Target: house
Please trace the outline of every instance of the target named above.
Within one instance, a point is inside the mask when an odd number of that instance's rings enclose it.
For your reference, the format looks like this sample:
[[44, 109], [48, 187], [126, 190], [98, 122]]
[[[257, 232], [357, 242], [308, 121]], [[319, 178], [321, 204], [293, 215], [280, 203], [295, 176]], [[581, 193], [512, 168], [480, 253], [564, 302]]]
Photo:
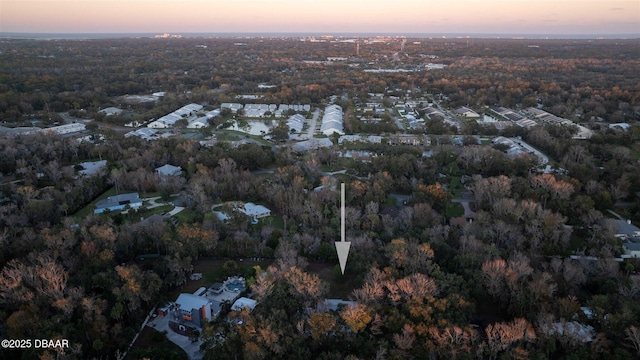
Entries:
[[238, 311], [242, 310], [244, 308], [248, 308], [251, 310], [253, 310], [257, 304], [257, 301], [249, 298], [244, 297], [240, 297], [235, 301], [231, 307], [231, 310]]
[[182, 119], [187, 119], [195, 115], [195, 114], [203, 109], [202, 105], [191, 103], [180, 108], [171, 113], [164, 116], [148, 124], [147, 127], [152, 128], [169, 128], [173, 127], [176, 122]]
[[125, 138], [127, 138], [133, 136], [139, 137], [147, 141], [159, 138], [158, 131], [154, 129], [148, 128], [142, 128], [129, 132], [125, 133]]
[[211, 307], [213, 303], [209, 299], [204, 297], [186, 293], [180, 294], [175, 302], [182, 317], [185, 321], [189, 321], [201, 327], [204, 323], [205, 320], [210, 321], [213, 319]]
[[162, 176], [177, 176], [181, 175], [182, 171], [183, 170], [179, 167], [168, 164], [166, 164], [162, 166], [155, 169], [156, 173]]
[[110, 116], [117, 115], [123, 112], [123, 110], [116, 107], [109, 107], [99, 111], [99, 113], [103, 113], [107, 116]]
[[462, 106], [455, 109], [456, 113], [457, 113], [462, 116], [462, 117], [475, 119], [480, 118], [480, 115], [476, 112], [464, 106]]
[[[257, 205], [250, 202], [246, 203], [238, 202], [235, 203], [231, 202], [227, 205], [233, 205], [232, 210], [237, 211], [246, 215], [252, 218], [254, 224], [257, 223], [257, 219], [263, 218], [271, 215], [271, 210], [261, 205]], [[230, 215], [227, 211], [223, 210], [224, 211], [212, 211], [218, 220], [222, 222], [226, 222], [230, 219]]]
[[635, 258], [640, 258], [640, 243], [631, 242], [627, 242], [623, 244], [623, 248], [626, 256], [628, 257]]
[[142, 207], [142, 201], [140, 198], [138, 193], [129, 193], [127, 194], [123, 194], [111, 196], [96, 203], [96, 209], [94, 210], [94, 214], [98, 214], [102, 213], [106, 211], [112, 211], [123, 210], [128, 207], [135, 209]]
[[205, 128], [210, 126], [209, 121], [209, 117], [205, 116], [204, 117], [200, 117], [190, 121], [186, 127], [190, 129], [196, 129]]
[[242, 104], [238, 103], [222, 103], [221, 105], [221, 109], [228, 109], [233, 113], [237, 113], [238, 110], [243, 109], [244, 106]]
[[238, 207], [239, 211], [255, 219], [263, 218], [271, 215], [271, 210], [261, 205], [257, 205], [253, 203], [249, 202], [250, 203], [245, 203], [243, 207]]
[[343, 125], [343, 117], [342, 108], [337, 105], [330, 105], [325, 108], [325, 112], [323, 116], [320, 131], [327, 136], [337, 133], [344, 136]]
[[357, 135], [343, 135], [338, 138], [338, 144], [343, 144], [343, 142], [364, 142], [380, 144], [382, 142], [382, 138], [381, 136], [371, 135], [367, 136]]
[[101, 169], [105, 167], [107, 163], [107, 160], [99, 160], [101, 161], [87, 162], [83, 162], [79, 164], [82, 168], [83, 169], [78, 171], [78, 174], [82, 176], [90, 176], [95, 175], [99, 173]]
[[588, 325], [585, 325], [576, 321], [569, 322], [554, 322], [550, 324], [542, 324], [540, 327], [540, 331], [551, 336], [555, 335], [560, 336], [565, 336], [573, 339], [578, 342], [587, 343], [593, 341], [595, 337], [595, 331], [593, 327]]
[[640, 228], [632, 224], [630, 220], [626, 220], [619, 219], [621, 220], [616, 220], [617, 228], [615, 236], [619, 238], [626, 239], [637, 237], [640, 237]]
[[355, 306], [357, 305], [357, 303], [353, 301], [348, 301], [340, 299], [326, 299], [322, 302], [319, 302], [317, 307], [319, 311], [327, 311], [329, 310], [334, 311], [338, 311], [340, 307]]
[[56, 126], [50, 128], [44, 129], [45, 133], [51, 133], [61, 135], [77, 132], [83, 131], [86, 130], [86, 125], [83, 123], [70, 123], [72, 124], [68, 124]]
[[299, 133], [302, 131], [304, 124], [306, 120], [304, 116], [300, 114], [295, 114], [289, 118], [287, 122], [287, 126], [288, 126], [290, 131], [296, 131], [294, 132]]
[[218, 295], [223, 293], [224, 291], [224, 284], [222, 283], [214, 283], [210, 288], [210, 290], [213, 294]]

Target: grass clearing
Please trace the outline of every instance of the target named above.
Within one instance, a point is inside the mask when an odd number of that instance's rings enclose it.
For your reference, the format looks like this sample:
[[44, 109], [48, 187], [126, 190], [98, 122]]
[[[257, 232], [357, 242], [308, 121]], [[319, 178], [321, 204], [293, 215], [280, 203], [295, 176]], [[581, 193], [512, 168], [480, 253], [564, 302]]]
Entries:
[[96, 204], [98, 201], [108, 198], [106, 197], [117, 195], [116, 189], [115, 187], [111, 187], [86, 206], [78, 211], [71, 216], [79, 220], [86, 218], [90, 214], [92, 214]]
[[354, 280], [348, 271], [343, 276], [340, 272], [339, 265], [336, 263], [326, 263], [314, 262], [309, 264], [305, 270], [308, 273], [317, 275], [324, 281], [329, 284], [329, 291], [326, 298], [335, 298], [347, 300], [355, 287], [354, 283], [355, 279]]
[[459, 203], [451, 203], [447, 206], [446, 211], [446, 216], [447, 218], [451, 218], [460, 217], [464, 215], [464, 210], [463, 206]]
[[232, 273], [224, 268], [224, 264], [230, 260], [226, 259], [200, 259], [194, 262], [193, 273], [203, 273], [202, 279], [198, 280], [193, 280], [187, 279], [187, 283], [181, 287], [168, 292], [167, 299], [172, 301], [176, 299], [180, 293], [193, 293], [201, 287], [209, 287], [215, 282], [223, 282], [228, 276], [241, 275], [246, 276], [253, 272], [253, 267], [257, 265], [264, 269], [273, 263], [273, 259], [268, 259], [260, 261], [249, 260], [245, 259], [239, 260], [234, 260], [237, 266], [237, 270]]
[[136, 340], [126, 358], [128, 360], [147, 358], [160, 359], [188, 359], [188, 357], [184, 350], [166, 338], [166, 335], [152, 328], [145, 326], [140, 335]]

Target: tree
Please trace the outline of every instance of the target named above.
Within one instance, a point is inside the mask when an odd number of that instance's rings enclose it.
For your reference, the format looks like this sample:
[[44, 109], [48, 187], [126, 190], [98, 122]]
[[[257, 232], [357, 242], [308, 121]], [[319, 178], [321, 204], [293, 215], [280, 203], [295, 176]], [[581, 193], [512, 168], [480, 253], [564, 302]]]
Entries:
[[336, 325], [336, 321], [332, 315], [328, 313], [323, 313], [319, 312], [311, 315], [307, 322], [308, 326], [310, 327], [310, 331], [311, 335], [314, 340], [319, 340], [324, 337], [328, 335], [330, 331], [334, 329]]
[[346, 325], [355, 333], [362, 332], [372, 320], [372, 316], [370, 315], [368, 310], [366, 306], [362, 304], [358, 304], [351, 306], [347, 306], [340, 314], [341, 318], [345, 321]]
[[640, 355], [640, 329], [639, 329], [635, 326], [631, 326], [625, 330], [625, 334], [626, 336], [625, 340], [629, 343], [625, 344], [633, 349], [634, 349], [637, 355]]

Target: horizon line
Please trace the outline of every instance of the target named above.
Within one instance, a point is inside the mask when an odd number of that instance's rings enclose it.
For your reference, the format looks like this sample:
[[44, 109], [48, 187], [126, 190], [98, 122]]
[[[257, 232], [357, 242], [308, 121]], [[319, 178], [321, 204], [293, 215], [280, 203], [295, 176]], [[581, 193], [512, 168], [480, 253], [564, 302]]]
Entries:
[[[602, 39], [613, 40], [618, 39], [623, 40], [640, 39], [640, 33], [592, 33], [588, 34], [574, 33], [476, 33], [436, 32], [432, 33], [418, 32], [345, 32], [338, 31], [322, 32], [298, 32], [294, 31], [288, 32], [200, 32], [196, 31], [190, 32], [34, 32], [0, 31], [0, 38], [39, 39], [52, 36], [57, 39], [105, 39], [112, 36], [133, 38], [150, 37], [167, 34], [174, 36], [193, 37], [209, 37], [213, 36], [228, 37], [305, 37], [313, 36], [354, 37], [399, 36], [421, 38], [445, 38], [450, 37], [454, 38], [505, 39], [535, 39], [539, 40], [550, 39]], [[97, 36], [92, 38], [86, 36]]]

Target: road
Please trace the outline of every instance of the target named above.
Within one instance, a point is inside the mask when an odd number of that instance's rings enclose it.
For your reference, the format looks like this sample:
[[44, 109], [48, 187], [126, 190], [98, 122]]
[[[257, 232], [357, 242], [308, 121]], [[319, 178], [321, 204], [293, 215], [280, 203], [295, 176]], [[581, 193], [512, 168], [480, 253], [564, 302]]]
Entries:
[[313, 138], [317, 124], [317, 120], [319, 116], [320, 111], [321, 110], [317, 109], [313, 112], [312, 118], [309, 124], [309, 128], [307, 134], [307, 139], [309, 139]]

